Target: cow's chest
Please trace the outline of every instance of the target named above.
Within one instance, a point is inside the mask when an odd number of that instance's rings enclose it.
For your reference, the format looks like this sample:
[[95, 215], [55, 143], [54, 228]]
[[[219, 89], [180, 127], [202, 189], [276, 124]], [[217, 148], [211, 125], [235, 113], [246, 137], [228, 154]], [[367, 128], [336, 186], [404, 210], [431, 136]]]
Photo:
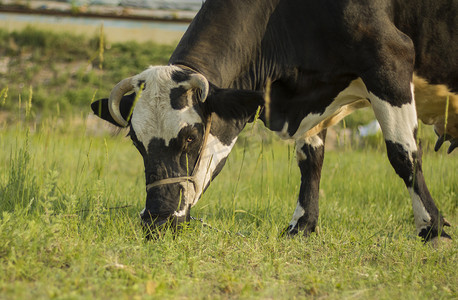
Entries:
[[[364, 83], [360, 77], [350, 82], [350, 83], [347, 87], [337, 94], [331, 102], [327, 101], [323, 101], [323, 105], [320, 112], [308, 112], [300, 109], [294, 108], [298, 112], [290, 111], [285, 119], [281, 130], [275, 130], [282, 139], [298, 139], [315, 135], [322, 130], [335, 124], [352, 112], [357, 109], [369, 106], [368, 98], [369, 93]], [[307, 106], [307, 97], [303, 97], [304, 106]], [[294, 122], [299, 123], [299, 126], [295, 125], [293, 131], [291, 126]]]

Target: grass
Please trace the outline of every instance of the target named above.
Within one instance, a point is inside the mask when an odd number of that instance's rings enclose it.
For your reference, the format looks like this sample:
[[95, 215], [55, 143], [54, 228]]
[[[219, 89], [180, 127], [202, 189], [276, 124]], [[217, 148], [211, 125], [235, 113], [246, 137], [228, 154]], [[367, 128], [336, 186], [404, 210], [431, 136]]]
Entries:
[[[0, 29], [0, 61], [7, 63], [7, 68], [0, 77], [0, 102], [3, 102], [2, 89], [8, 87], [8, 100], [2, 105], [2, 109], [11, 112], [17, 109], [16, 98], [28, 99], [31, 87], [33, 88], [33, 101], [32, 114], [39, 118], [47, 118], [54, 115], [71, 114], [78, 110], [86, 111], [88, 102], [95, 96], [99, 98], [106, 97], [115, 83], [126, 77], [134, 75], [136, 71], [143, 70], [151, 64], [167, 64], [168, 58], [173, 49], [171, 46], [156, 45], [152, 43], [145, 43], [141, 44], [134, 42], [124, 44], [104, 42], [103, 26], [99, 34], [90, 39], [80, 36], [67, 33], [61, 34], [38, 30], [28, 27], [23, 30], [10, 33]], [[8, 115], [8, 120], [14, 122], [20, 121], [15, 117], [21, 117], [14, 113]]]
[[[144, 241], [138, 214], [144, 207], [145, 187], [142, 159], [122, 132], [115, 136], [106, 131], [94, 131], [86, 117], [95, 87], [90, 85], [84, 97], [85, 104], [74, 102], [58, 113], [46, 115], [36, 101], [41, 89], [25, 80], [26, 91], [18, 108], [15, 84], [11, 79], [4, 109], [10, 114], [10, 121], [2, 123], [0, 133], [0, 293], [0, 299], [88, 299], [137, 299], [180, 298], [203, 299], [250, 298], [407, 299], [456, 299], [458, 295], [457, 256], [457, 238], [458, 161], [455, 154], [433, 153], [431, 130], [423, 126], [420, 131], [425, 150], [423, 168], [427, 182], [439, 208], [453, 225], [448, 231], [455, 238], [450, 247], [436, 249], [423, 245], [416, 236], [410, 199], [405, 187], [388, 162], [380, 136], [367, 141], [342, 140], [341, 146], [326, 153], [320, 195], [319, 233], [309, 237], [279, 238], [280, 234], [289, 221], [294, 210], [300, 182], [292, 145], [280, 141], [258, 125], [247, 127], [233, 150], [225, 168], [191, 213], [221, 231], [215, 231], [194, 221], [177, 237], [169, 233], [155, 241]], [[115, 76], [106, 65], [116, 55], [105, 48], [103, 69], [94, 75], [97, 80]], [[363, 113], [349, 120], [347, 128], [353, 128], [370, 117]], [[85, 86], [80, 78], [68, 77], [77, 86]], [[66, 89], [56, 89], [56, 98], [65, 97]], [[129, 53], [131, 45], [119, 45], [122, 53]], [[43, 97], [49, 96], [48, 90], [42, 89]], [[30, 108], [28, 92], [33, 96]], [[78, 96], [78, 87], [72, 91]]]
[[[4, 171], [1, 176], [0, 261], [0, 298], [168, 298], [300, 298], [304, 297], [347, 298], [453, 298], [457, 296], [456, 284], [457, 244], [455, 239], [450, 248], [436, 250], [424, 245], [416, 238], [409, 196], [402, 183], [390, 166], [384, 153], [372, 150], [332, 151], [327, 153], [323, 175], [321, 199], [320, 233], [307, 238], [279, 238], [279, 234], [292, 216], [299, 187], [299, 177], [291, 147], [277, 140], [265, 141], [249, 129], [243, 135], [251, 141], [246, 147], [240, 142], [233, 151], [225, 169], [191, 213], [218, 229], [242, 233], [245, 237], [215, 231], [194, 222], [178, 237], [167, 234], [157, 241], [145, 242], [137, 213], [143, 208], [145, 195], [141, 157], [124, 136], [92, 136], [85, 133], [85, 126], [68, 126], [71, 130], [59, 132], [46, 125], [33, 131], [19, 126], [2, 130], [0, 137], [2, 152], [0, 164]], [[424, 156], [424, 170], [432, 193], [441, 209], [453, 224], [457, 222], [457, 159], [428, 152]], [[240, 182], [233, 180], [241, 167], [245, 155]], [[456, 237], [456, 226], [448, 230]]]

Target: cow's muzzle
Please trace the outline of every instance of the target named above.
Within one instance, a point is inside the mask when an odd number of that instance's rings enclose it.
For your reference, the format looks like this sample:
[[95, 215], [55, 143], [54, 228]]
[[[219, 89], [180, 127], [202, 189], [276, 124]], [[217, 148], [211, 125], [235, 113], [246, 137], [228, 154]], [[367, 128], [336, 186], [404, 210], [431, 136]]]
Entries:
[[186, 209], [186, 212], [179, 214], [175, 212], [174, 214], [167, 216], [162, 216], [153, 214], [146, 210], [140, 213], [141, 222], [145, 235], [146, 239], [156, 239], [162, 236], [165, 232], [170, 231], [174, 234], [178, 232], [185, 227], [185, 225], [189, 223], [190, 219], [190, 207]]

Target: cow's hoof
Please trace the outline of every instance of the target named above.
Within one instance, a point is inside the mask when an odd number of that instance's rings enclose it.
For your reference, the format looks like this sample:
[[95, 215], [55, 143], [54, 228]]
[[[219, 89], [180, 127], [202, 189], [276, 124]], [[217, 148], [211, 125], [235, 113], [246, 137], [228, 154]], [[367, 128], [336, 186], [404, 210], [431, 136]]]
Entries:
[[298, 232], [297, 227], [293, 228], [292, 225], [289, 225], [283, 229], [280, 233], [280, 237], [290, 237], [296, 235]]
[[454, 149], [458, 147], [458, 139], [456, 138], [455, 138], [451, 140], [450, 145], [447, 151], [448, 154], [450, 154]]
[[448, 154], [450, 154], [454, 149], [458, 147], [458, 138], [455, 138], [447, 134], [445, 134], [443, 135], [438, 137], [437, 141], [436, 142], [434, 150], [437, 152], [445, 141], [450, 141], [450, 145], [447, 151]]
[[302, 234], [302, 236], [307, 237], [313, 232], [319, 233], [319, 228], [317, 225], [313, 230], [307, 229], [301, 229], [297, 226], [288, 225], [288, 226], [281, 231], [280, 236], [283, 237], [291, 237], [295, 236], [299, 234]]
[[449, 237], [439, 236], [441, 237], [435, 237], [430, 240], [428, 244], [429, 244], [435, 249], [444, 248], [448, 248], [452, 246], [452, 239]]

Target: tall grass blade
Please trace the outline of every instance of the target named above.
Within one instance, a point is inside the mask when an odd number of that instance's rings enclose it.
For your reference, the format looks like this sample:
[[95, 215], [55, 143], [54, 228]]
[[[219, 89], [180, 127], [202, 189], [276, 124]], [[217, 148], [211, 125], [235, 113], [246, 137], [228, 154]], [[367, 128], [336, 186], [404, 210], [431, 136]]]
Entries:
[[138, 93], [136, 95], [132, 106], [127, 117], [126, 121], [127, 121], [128, 123], [131, 118], [132, 114], [137, 102], [140, 98], [145, 85], [145, 84], [146, 83], [142, 82], [139, 89]]
[[7, 96], [8, 98], [8, 93], [9, 87], [7, 86], [0, 91], [1, 104], [2, 106], [5, 105], [6, 101]]
[[104, 26], [103, 21], [100, 28], [99, 43], [99, 69], [101, 70], [103, 69], [104, 55], [104, 46], [105, 43], [104, 38]]
[[26, 104], [25, 118], [26, 118], [27, 120], [30, 115], [31, 110], [32, 106], [33, 90], [33, 88], [31, 84], [29, 87], [29, 95], [28, 100]]
[[448, 119], [449, 103], [450, 97], [448, 96], [450, 96], [448, 93], [446, 100], [445, 114], [444, 125], [444, 143], [446, 139], [446, 134], [445, 134], [447, 131]]

